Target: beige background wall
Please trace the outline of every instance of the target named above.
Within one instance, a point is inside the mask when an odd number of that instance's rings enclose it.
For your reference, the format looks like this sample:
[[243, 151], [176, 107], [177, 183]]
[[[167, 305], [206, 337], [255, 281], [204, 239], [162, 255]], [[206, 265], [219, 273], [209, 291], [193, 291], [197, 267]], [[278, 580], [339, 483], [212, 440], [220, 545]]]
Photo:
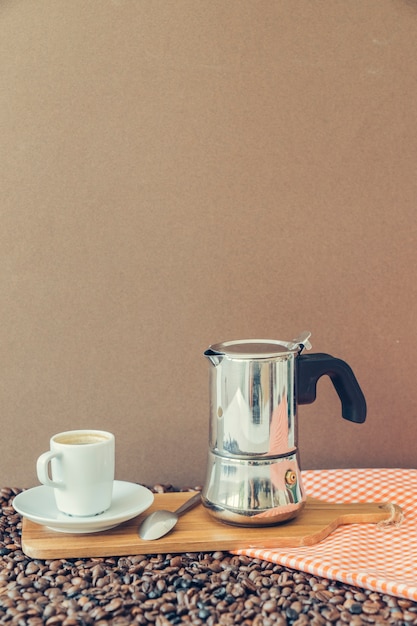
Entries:
[[208, 419], [207, 366], [202, 354], [211, 342], [247, 337], [290, 339], [306, 328], [312, 331], [313, 350], [328, 352], [351, 363], [368, 401], [368, 421], [360, 427], [341, 420], [338, 400], [328, 381], [320, 382], [317, 403], [299, 409], [302, 467], [416, 466], [417, 370], [416, 202], [417, 2], [402, 0], [229, 1], [161, 0], [2, 0], [0, 7], [0, 238], [1, 314], [0, 337], [1, 485], [36, 485], [34, 464], [52, 433], [72, 427], [100, 427], [113, 430], [117, 436], [118, 478], [151, 484], [197, 485], [204, 480]]

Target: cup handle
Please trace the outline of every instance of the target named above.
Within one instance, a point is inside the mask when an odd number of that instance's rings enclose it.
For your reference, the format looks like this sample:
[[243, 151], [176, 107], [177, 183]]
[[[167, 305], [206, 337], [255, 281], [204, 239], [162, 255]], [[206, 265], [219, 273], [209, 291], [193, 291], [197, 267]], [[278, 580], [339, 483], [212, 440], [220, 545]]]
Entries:
[[50, 463], [52, 459], [61, 456], [56, 452], [49, 451], [44, 453], [38, 458], [37, 463], [37, 474], [39, 481], [43, 484], [54, 488], [58, 488], [62, 486], [62, 483], [58, 482], [54, 482], [50, 477], [49, 472]]

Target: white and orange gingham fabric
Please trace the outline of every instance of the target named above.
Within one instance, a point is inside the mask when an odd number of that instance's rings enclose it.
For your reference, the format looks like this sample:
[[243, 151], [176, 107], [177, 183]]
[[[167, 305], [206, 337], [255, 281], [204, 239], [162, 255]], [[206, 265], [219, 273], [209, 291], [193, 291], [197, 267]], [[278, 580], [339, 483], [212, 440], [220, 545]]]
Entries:
[[389, 502], [399, 505], [405, 515], [399, 525], [355, 524], [341, 526], [320, 543], [312, 546], [289, 549], [242, 549], [236, 553], [266, 560], [322, 577], [343, 582], [351, 585], [417, 601], [417, 469], [353, 469], [335, 470], [310, 470], [302, 472], [303, 482], [307, 495], [331, 502]]

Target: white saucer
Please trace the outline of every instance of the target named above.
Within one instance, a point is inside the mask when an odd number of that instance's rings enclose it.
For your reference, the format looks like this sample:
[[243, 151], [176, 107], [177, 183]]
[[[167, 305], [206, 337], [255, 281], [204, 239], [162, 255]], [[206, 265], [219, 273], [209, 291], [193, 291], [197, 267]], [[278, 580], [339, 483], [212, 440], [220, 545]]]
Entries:
[[53, 488], [42, 485], [22, 492], [13, 499], [13, 506], [17, 512], [31, 521], [46, 526], [55, 531], [71, 533], [92, 533], [110, 529], [134, 517], [150, 507], [154, 499], [153, 493], [142, 485], [121, 481], [114, 481], [113, 497], [111, 507], [106, 511], [95, 516], [83, 517], [72, 517], [60, 512], [56, 507]]

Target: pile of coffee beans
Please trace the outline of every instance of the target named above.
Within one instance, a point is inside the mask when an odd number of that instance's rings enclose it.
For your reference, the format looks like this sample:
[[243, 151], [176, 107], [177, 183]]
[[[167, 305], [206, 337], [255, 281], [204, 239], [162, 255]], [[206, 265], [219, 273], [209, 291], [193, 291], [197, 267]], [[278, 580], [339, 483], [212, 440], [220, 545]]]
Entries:
[[[417, 604], [407, 600], [356, 588], [285, 568], [268, 562], [223, 552], [141, 555], [105, 558], [39, 560], [27, 558], [23, 553], [20, 545], [21, 519], [11, 506], [18, 489], [3, 488], [0, 493], [0, 623], [22, 626], [59, 626], [108, 625], [123, 626], [153, 624], [157, 626], [184, 624], [191, 626], [230, 626], [237, 624], [244, 626], [307, 626], [389, 624], [400, 626], [417, 625]], [[157, 492], [175, 490], [169, 485], [156, 485], [151, 489]]]

